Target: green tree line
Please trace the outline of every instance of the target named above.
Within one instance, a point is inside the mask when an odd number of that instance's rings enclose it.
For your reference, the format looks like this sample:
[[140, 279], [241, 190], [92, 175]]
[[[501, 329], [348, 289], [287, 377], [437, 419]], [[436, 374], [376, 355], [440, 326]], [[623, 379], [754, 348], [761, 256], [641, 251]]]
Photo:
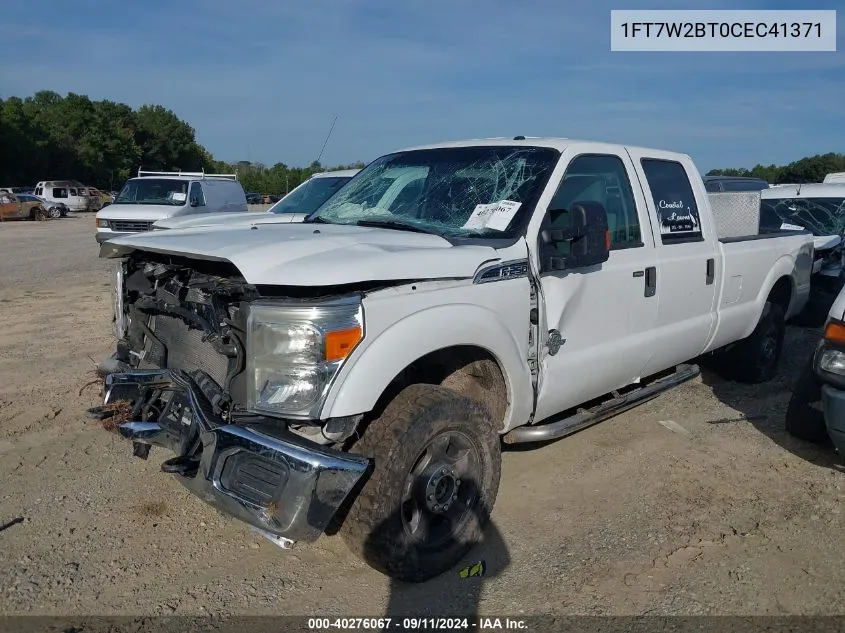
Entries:
[[835, 172], [845, 172], [845, 154], [837, 153], [826, 153], [803, 158], [784, 166], [769, 165], [765, 166], [759, 164], [750, 169], [744, 168], [711, 169], [706, 175], [740, 176], [766, 179], [770, 184], [793, 183], [797, 184], [822, 182], [827, 174]]
[[138, 169], [159, 170], [205, 171], [209, 173], [237, 173], [246, 191], [282, 195], [302, 182], [314, 172], [326, 170], [320, 163], [314, 162], [307, 167], [289, 167], [281, 162], [271, 167], [244, 161], [232, 164], [216, 160], [208, 150], [196, 141], [195, 130], [172, 111], [160, 105], [143, 105], [136, 109], [124, 104], [106, 100], [95, 101], [84, 95], [69, 93], [64, 97], [52, 91], [40, 91], [28, 98], [8, 97], [0, 101], [0, 186], [34, 186], [39, 180], [58, 179], [74, 179], [105, 190], [119, 189], [127, 179], [137, 174]]

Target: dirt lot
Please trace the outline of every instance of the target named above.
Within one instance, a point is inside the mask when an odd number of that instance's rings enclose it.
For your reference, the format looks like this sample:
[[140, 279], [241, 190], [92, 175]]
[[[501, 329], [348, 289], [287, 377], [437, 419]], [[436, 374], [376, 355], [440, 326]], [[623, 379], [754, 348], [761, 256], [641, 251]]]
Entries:
[[[149, 462], [133, 459], [129, 445], [85, 418], [83, 409], [98, 403], [98, 386], [90, 386], [94, 360], [111, 352], [110, 264], [97, 258], [92, 215], [40, 223], [22, 222], [0, 224], [0, 479], [0, 579], [0, 611], [8, 613], [75, 614], [207, 613], [381, 615], [387, 608], [440, 615], [479, 604], [480, 614], [841, 614], [845, 598], [841, 509], [845, 487], [841, 457], [791, 439], [782, 429], [791, 382], [819, 333], [790, 327], [782, 378], [755, 388], [726, 383], [707, 374], [639, 408], [559, 442], [530, 450], [508, 451], [504, 457], [502, 485], [488, 542], [466, 560], [487, 560], [486, 578], [462, 580], [453, 572], [422, 586], [395, 586], [348, 554], [340, 539], [332, 536], [286, 553], [204, 505], [158, 468], [164, 454], [153, 449]], [[666, 428], [664, 421], [676, 421], [686, 432]]]

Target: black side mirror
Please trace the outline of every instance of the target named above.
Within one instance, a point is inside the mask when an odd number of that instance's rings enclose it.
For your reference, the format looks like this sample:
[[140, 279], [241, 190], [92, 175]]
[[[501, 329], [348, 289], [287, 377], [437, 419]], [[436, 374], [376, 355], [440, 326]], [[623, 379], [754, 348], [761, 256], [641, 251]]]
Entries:
[[[543, 258], [543, 270], [559, 270], [592, 266], [607, 261], [610, 253], [611, 241], [606, 211], [601, 203], [588, 201], [574, 204], [566, 211], [570, 218], [570, 226], [562, 229], [542, 229], [540, 235], [541, 244], [554, 247], [563, 242], [569, 243], [569, 253], [564, 255], [547, 253]], [[549, 209], [549, 215], [553, 214], [557, 210]]]

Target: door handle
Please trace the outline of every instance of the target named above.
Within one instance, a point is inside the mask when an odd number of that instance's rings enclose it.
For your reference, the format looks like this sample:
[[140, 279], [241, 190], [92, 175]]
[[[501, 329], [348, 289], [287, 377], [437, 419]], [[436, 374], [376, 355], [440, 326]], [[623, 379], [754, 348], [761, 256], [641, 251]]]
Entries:
[[644, 297], [651, 297], [656, 294], [657, 284], [657, 274], [656, 267], [647, 267], [645, 270], [645, 284]]
[[713, 284], [715, 276], [715, 262], [714, 258], [709, 258], [706, 263], [706, 285], [710, 285]]

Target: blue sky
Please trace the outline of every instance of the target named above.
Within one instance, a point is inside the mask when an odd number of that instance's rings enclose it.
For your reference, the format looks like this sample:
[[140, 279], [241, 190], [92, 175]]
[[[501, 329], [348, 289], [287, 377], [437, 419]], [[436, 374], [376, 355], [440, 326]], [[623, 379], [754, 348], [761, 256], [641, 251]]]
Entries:
[[726, 0], [636, 2], [597, 0], [580, 4], [551, 0], [428, 0], [307, 0], [194, 0], [118, 3], [111, 0], [14, 0], [3, 9], [3, 36], [0, 40], [0, 96], [27, 96], [40, 89], [86, 94], [131, 104], [160, 103], [194, 126], [198, 138], [217, 158], [303, 165], [316, 159], [335, 114], [340, 117], [321, 161], [326, 165], [373, 159], [383, 153], [406, 146], [443, 140], [515, 135], [587, 138], [673, 149], [690, 153], [702, 169], [788, 162], [816, 152], [845, 151], [845, 38], [840, 25], [836, 53], [631, 53], [610, 51], [610, 9], [845, 9], [845, 1], [746, 1], [740, 6]]

